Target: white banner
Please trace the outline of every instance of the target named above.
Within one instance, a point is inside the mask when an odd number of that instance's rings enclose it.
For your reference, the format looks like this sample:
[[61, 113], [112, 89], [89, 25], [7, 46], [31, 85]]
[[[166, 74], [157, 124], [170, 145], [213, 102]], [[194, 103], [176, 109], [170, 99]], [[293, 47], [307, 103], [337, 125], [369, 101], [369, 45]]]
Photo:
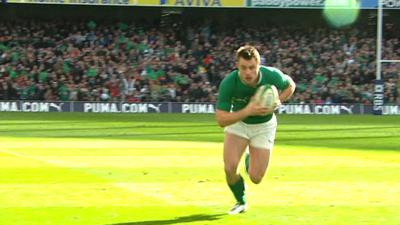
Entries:
[[[165, 102], [132, 103], [122, 102], [52, 102], [30, 101], [0, 101], [0, 112], [74, 112], [97, 113], [178, 113], [201, 114], [214, 114], [216, 109], [216, 108], [214, 103], [187, 103]], [[352, 104], [285, 104], [280, 106], [276, 112], [280, 114], [312, 114], [331, 115], [354, 114], [373, 114], [374, 105]], [[382, 115], [400, 115], [400, 105], [382, 105]]]

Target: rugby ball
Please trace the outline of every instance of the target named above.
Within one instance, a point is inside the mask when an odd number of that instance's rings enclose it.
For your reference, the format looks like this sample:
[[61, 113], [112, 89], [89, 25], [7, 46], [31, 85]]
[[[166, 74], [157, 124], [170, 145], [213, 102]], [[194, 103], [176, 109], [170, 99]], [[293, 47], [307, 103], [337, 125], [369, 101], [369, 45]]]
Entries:
[[255, 95], [255, 100], [257, 104], [263, 107], [271, 108], [275, 109], [280, 103], [279, 94], [277, 89], [274, 85], [270, 85], [266, 84], [268, 85], [263, 85], [258, 88]]

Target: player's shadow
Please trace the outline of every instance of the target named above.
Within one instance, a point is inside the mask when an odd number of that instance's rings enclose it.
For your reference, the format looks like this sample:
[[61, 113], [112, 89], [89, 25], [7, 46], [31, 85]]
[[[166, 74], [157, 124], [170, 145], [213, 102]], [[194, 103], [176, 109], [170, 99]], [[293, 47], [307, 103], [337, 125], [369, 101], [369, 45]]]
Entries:
[[214, 214], [210, 215], [206, 214], [194, 214], [194, 215], [179, 217], [173, 219], [161, 220], [155, 220], [139, 221], [127, 222], [123, 223], [109, 224], [110, 225], [166, 225], [175, 224], [186, 223], [204, 221], [213, 221], [221, 219], [221, 216], [225, 215], [223, 214]]

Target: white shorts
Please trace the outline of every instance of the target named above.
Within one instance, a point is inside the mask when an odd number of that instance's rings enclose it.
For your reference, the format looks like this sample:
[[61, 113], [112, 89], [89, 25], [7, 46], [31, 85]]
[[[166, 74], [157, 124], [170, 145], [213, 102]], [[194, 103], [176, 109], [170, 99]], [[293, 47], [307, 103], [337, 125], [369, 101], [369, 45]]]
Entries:
[[224, 130], [225, 132], [239, 136], [249, 140], [249, 145], [256, 148], [272, 150], [274, 143], [277, 125], [277, 120], [274, 114], [270, 121], [264, 123], [256, 124], [247, 124], [241, 121], [231, 125], [227, 126]]

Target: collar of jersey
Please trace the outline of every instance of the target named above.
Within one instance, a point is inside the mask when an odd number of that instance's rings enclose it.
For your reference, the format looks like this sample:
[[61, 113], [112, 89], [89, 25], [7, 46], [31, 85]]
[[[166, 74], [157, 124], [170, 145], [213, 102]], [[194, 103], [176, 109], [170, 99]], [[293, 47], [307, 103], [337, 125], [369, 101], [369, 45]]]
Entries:
[[262, 76], [260, 68], [258, 73], [259, 77], [257, 84], [258, 86], [261, 82], [262, 80]]

